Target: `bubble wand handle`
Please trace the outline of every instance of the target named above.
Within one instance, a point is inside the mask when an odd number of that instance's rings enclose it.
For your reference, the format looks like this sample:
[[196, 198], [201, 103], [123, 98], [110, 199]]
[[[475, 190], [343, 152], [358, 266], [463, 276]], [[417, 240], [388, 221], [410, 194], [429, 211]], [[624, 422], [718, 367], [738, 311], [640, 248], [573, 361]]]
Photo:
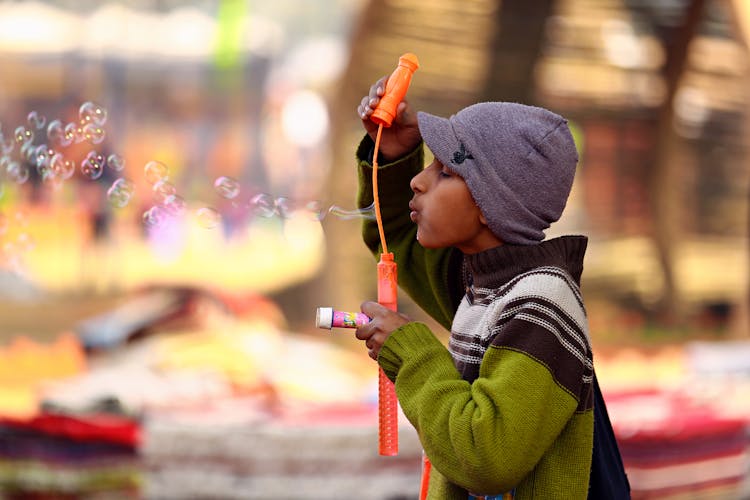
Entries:
[[[398, 454], [398, 402], [393, 382], [387, 377], [381, 366], [379, 370], [378, 390], [379, 416], [378, 441], [380, 456], [394, 456]], [[397, 311], [397, 266], [391, 253], [382, 253], [380, 260], [377, 265], [378, 285], [378, 303], [393, 311]]]

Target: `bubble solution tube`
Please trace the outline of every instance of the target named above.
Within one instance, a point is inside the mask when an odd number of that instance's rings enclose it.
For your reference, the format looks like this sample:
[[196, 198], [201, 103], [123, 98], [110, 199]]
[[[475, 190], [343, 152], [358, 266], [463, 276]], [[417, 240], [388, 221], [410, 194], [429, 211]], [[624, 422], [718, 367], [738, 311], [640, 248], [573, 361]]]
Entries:
[[372, 319], [363, 313], [346, 312], [335, 310], [331, 307], [318, 307], [316, 315], [316, 326], [319, 328], [329, 329], [334, 328], [356, 328], [366, 324]]

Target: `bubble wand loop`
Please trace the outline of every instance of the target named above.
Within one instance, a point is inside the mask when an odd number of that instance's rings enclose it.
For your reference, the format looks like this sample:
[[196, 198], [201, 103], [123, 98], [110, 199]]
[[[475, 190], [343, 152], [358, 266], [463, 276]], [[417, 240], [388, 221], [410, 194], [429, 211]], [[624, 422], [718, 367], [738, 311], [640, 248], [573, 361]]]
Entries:
[[[375, 214], [381, 242], [382, 252], [377, 266], [378, 278], [378, 303], [394, 311], [397, 311], [397, 266], [392, 253], [388, 252], [380, 208], [380, 202], [378, 193], [377, 172], [378, 167], [377, 160], [383, 126], [390, 127], [397, 113], [397, 107], [405, 96], [413, 74], [418, 67], [418, 60], [414, 54], [408, 53], [400, 56], [398, 66], [388, 78], [384, 94], [370, 119], [379, 125], [374, 145], [372, 183]], [[398, 454], [398, 402], [393, 384], [380, 367], [379, 372], [379, 454], [386, 456], [393, 456]]]

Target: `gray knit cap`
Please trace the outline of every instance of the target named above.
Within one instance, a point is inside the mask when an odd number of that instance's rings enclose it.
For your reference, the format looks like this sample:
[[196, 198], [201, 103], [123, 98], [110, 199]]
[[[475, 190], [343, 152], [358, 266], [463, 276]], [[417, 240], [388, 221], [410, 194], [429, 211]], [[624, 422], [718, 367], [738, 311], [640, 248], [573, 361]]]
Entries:
[[578, 159], [576, 148], [566, 120], [560, 116], [542, 108], [507, 102], [486, 102], [470, 105], [448, 119], [422, 112], [418, 113], [419, 130], [427, 146], [438, 160], [464, 179], [475, 201], [487, 220], [490, 230], [506, 244], [534, 244], [544, 240], [544, 230], [560, 218], [570, 192]]

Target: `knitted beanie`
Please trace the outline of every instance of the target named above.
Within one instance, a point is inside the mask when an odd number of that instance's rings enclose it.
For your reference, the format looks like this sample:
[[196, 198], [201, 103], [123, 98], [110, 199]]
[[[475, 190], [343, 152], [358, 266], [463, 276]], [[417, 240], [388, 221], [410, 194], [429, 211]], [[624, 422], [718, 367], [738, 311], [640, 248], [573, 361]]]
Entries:
[[578, 159], [576, 148], [566, 120], [560, 116], [542, 108], [507, 102], [485, 102], [468, 106], [448, 119], [421, 112], [417, 113], [419, 128], [425, 143], [439, 161], [464, 179], [475, 201], [487, 220], [490, 230], [505, 243], [526, 245], [538, 243], [544, 239], [544, 230], [560, 218], [570, 192]]

